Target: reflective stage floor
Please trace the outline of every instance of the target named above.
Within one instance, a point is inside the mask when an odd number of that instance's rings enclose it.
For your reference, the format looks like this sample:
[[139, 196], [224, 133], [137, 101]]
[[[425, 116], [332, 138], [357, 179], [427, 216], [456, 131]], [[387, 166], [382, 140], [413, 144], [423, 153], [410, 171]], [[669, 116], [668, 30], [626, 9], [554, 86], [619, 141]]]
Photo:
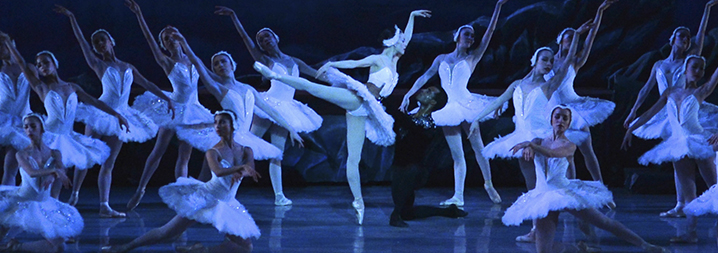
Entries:
[[[465, 210], [469, 213], [468, 217], [457, 219], [434, 217], [417, 221], [409, 221], [409, 228], [397, 228], [387, 225], [393, 206], [389, 186], [365, 186], [363, 190], [367, 209], [363, 227], [357, 225], [351, 202], [352, 198], [347, 185], [286, 188], [284, 193], [294, 201], [294, 205], [287, 207], [274, 207], [272, 188], [240, 188], [238, 198], [247, 208], [260, 228], [262, 236], [254, 241], [254, 252], [452, 252], [456, 253], [473, 252], [535, 252], [533, 244], [515, 243], [514, 238], [529, 231], [531, 227], [530, 222], [525, 222], [519, 227], [507, 227], [502, 224], [500, 218], [503, 212], [523, 191], [519, 188], [503, 188], [497, 189], [505, 202], [499, 205], [492, 204], [483, 189], [473, 188], [467, 189]], [[674, 252], [718, 252], [715, 228], [717, 217], [703, 217], [699, 219], [698, 231], [699, 243], [690, 245], [670, 244], [669, 240], [686, 221], [685, 219], [666, 219], [658, 217], [658, 213], [672, 208], [675, 203], [675, 195], [641, 195], [631, 194], [622, 189], [612, 189], [617, 207], [614, 211], [601, 210], [636, 232], [649, 242], [667, 247]], [[157, 194], [157, 188], [148, 188], [142, 204], [125, 219], [98, 218], [98, 194], [96, 188], [84, 188], [80, 195], [79, 209], [85, 220], [85, 229], [75, 244], [67, 244], [66, 252], [97, 252], [102, 245], [123, 243], [167, 222], [175, 213], [161, 202]], [[576, 220], [568, 214], [562, 214], [556, 235], [556, 240], [565, 252], [577, 252], [576, 245], [580, 240], [605, 252], [640, 252], [640, 248], [631, 245], [604, 231], [596, 230], [593, 235], [587, 236], [578, 228]], [[215, 229], [207, 225], [196, 224], [178, 239], [162, 244], [140, 248], [133, 252], [173, 252], [175, 246], [199, 243], [210, 246], [220, 243], [224, 238]], [[416, 203], [420, 205], [436, 205], [451, 195], [452, 190], [447, 188], [426, 188], [418, 191]], [[112, 190], [111, 205], [118, 210], [122, 210], [135, 189], [127, 188], [116, 188]], [[39, 239], [35, 235], [20, 234], [15, 237], [22, 241]], [[69, 195], [64, 191], [61, 200], [65, 201]]]

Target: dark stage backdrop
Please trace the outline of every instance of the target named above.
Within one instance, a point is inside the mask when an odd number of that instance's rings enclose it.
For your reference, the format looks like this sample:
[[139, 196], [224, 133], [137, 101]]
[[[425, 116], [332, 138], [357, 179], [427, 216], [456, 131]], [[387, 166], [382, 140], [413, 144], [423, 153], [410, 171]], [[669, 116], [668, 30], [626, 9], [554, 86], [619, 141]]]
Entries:
[[[401, 115], [396, 109], [403, 95], [438, 54], [451, 52], [454, 47], [450, 33], [463, 24], [472, 23], [481, 37], [496, 1], [454, 0], [447, 1], [425, 0], [316, 0], [212, 1], [138, 0], [154, 36], [166, 25], [178, 27], [201, 58], [208, 62], [211, 55], [220, 50], [229, 51], [238, 63], [237, 76], [262, 91], [269, 87], [251, 68], [252, 61], [228, 17], [213, 15], [214, 5], [223, 5], [233, 8], [251, 36], [262, 27], [271, 27], [282, 38], [279, 44], [282, 51], [318, 67], [328, 59], [357, 59], [380, 51], [379, 33], [395, 24], [403, 28], [412, 9], [430, 9], [433, 15], [430, 19], [417, 18], [415, 35], [399, 65], [400, 81], [395, 92], [384, 104], [397, 121], [398, 142], [412, 142], [412, 135], [403, 135]], [[601, 163], [606, 183], [621, 187], [627, 177], [629, 185], [635, 185], [639, 176], [651, 172], [671, 184], [669, 165], [644, 168], [637, 165], [636, 158], [656, 143], [636, 140], [634, 146], [628, 153], [618, 149], [625, 130], [621, 125], [639, 89], [648, 77], [653, 62], [668, 55], [667, 41], [673, 29], [679, 25], [689, 26], [696, 33], [706, 0], [623, 0], [608, 8], [587, 65], [577, 74], [576, 85], [578, 93], [613, 100], [617, 105], [613, 115], [604, 123], [592, 129], [594, 147]], [[67, 18], [52, 11], [53, 4], [61, 4], [74, 12], [86, 37], [99, 27], [108, 30], [118, 43], [115, 49], [118, 58], [133, 64], [149, 79], [165, 90], [170, 90], [169, 82], [153, 58], [134, 15], [120, 0], [104, 1], [87, 1], [1, 0], [0, 5], [0, 29], [13, 37], [25, 58], [32, 62], [34, 54], [42, 50], [54, 51], [60, 63], [59, 73], [62, 78], [79, 83], [90, 93], [99, 96], [101, 89], [98, 79], [85, 63]], [[472, 77], [468, 87], [476, 92], [497, 95], [513, 80], [523, 77], [529, 70], [529, 58], [536, 48], [546, 45], [556, 48], [555, 37], [566, 27], [576, 27], [594, 16], [600, 0], [562, 0], [544, 1], [512, 0], [503, 7], [500, 21], [489, 48]], [[345, 181], [345, 122], [340, 108], [298, 92], [297, 99], [310, 105], [326, 118], [320, 131], [304, 135], [306, 148], [288, 147], [283, 161], [285, 185], [304, 185], [308, 183]], [[362, 180], [366, 182], [388, 182], [395, 153], [405, 155], [432, 169], [431, 185], [449, 185], [453, 183], [452, 161], [441, 131], [428, 131], [429, 141], [417, 143], [421, 148], [411, 152], [395, 152], [394, 147], [380, 148], [366, 141], [361, 168]], [[134, 184], [139, 178], [144, 162], [154, 143], [126, 144], [117, 162], [114, 181], [118, 185]], [[493, 160], [492, 165], [496, 186], [519, 186], [523, 183], [515, 161]], [[508, 110], [500, 119], [484, 123], [482, 127], [484, 142], [511, 132], [513, 110]], [[152, 184], [162, 185], [172, 181], [176, 145], [173, 141]], [[718, 16], [709, 23], [703, 54], [709, 59], [707, 73], [714, 71]], [[468, 142], [465, 148], [469, 170], [467, 181], [468, 186], [480, 185], [482, 180]], [[198, 174], [203, 154], [194, 151], [190, 166], [190, 175]], [[199, 100], [212, 110], [219, 109], [218, 102], [204, 92]], [[580, 178], [589, 178], [580, 154], [576, 154]], [[359, 80], [366, 80], [367, 70], [347, 71]], [[31, 100], [34, 111], [44, 111], [36, 96]], [[258, 163], [258, 170], [267, 174], [267, 163]], [[658, 98], [655, 90], [644, 108]], [[269, 185], [266, 175], [258, 185]], [[438, 78], [434, 78], [428, 85], [438, 85]], [[707, 100], [716, 102], [714, 95]]]

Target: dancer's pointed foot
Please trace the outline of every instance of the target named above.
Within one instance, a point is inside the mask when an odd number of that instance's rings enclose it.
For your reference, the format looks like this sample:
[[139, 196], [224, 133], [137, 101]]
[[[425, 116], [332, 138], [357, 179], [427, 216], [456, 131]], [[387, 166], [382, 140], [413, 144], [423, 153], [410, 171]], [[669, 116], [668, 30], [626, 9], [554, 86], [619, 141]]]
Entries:
[[279, 77], [279, 75], [273, 71], [263, 64], [259, 62], [255, 62], [253, 66], [254, 66], [254, 69], [265, 77], [271, 79], [278, 79]]
[[79, 199], [79, 191], [74, 191], [76, 192], [72, 192], [70, 197], [68, 201], [68, 204], [72, 206], [74, 206], [78, 203]]
[[660, 213], [660, 217], [671, 218], [681, 218], [686, 217], [685, 213], [683, 211], [683, 206], [677, 206], [672, 209], [665, 212]]
[[490, 181], [484, 184], [484, 187], [488, 194], [490, 198], [493, 203], [498, 204], [502, 202], [501, 198], [497, 191], [495, 189]]
[[535, 242], [535, 231], [533, 228], [530, 232], [524, 235], [518, 236], [515, 238], [516, 242], [533, 243]]
[[357, 221], [359, 225], [362, 225], [363, 223], [365, 208], [364, 203], [362, 198], [356, 198], [352, 203], [353, 208], [355, 209], [355, 213], [357, 218]]
[[127, 204], [127, 210], [130, 211], [136, 208], [139, 204], [143, 197], [145, 193], [145, 190], [143, 189], [139, 191], [136, 191], [134, 195], [132, 197]]
[[275, 195], [275, 202], [274, 202], [276, 206], [283, 206], [292, 205], [293, 203], [290, 199], [286, 198], [283, 193], [279, 193]]
[[101, 252], [106, 253], [114, 253], [124, 252], [128, 251], [120, 248], [122, 247], [118, 246], [105, 246], [101, 247]]
[[597, 252], [601, 252], [601, 249], [597, 247], [593, 247], [588, 245], [583, 241], [579, 241], [578, 245], [577, 243], [577, 247], [579, 250], [579, 252], [593, 253]]
[[464, 205], [464, 201], [463, 196], [460, 196], [455, 194], [452, 198], [446, 200], [440, 203], [440, 205], [444, 206], [455, 205], [459, 207], [465, 206]]
[[643, 243], [645, 244], [641, 245], [642, 249], [646, 252], [655, 253], [670, 253], [671, 251], [665, 248], [655, 245], [648, 243]]
[[125, 218], [126, 216], [126, 214], [121, 212], [116, 211], [109, 207], [110, 206], [101, 205], [99, 213], [99, 217], [104, 218]]

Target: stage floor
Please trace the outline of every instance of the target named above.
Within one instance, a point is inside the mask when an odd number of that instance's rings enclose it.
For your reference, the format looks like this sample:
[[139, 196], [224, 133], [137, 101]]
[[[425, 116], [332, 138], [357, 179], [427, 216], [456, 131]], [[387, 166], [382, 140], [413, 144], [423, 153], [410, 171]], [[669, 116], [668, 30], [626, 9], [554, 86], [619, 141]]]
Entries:
[[[237, 198], [249, 209], [263, 235], [254, 241], [254, 252], [486, 252], [535, 252], [533, 244], [515, 243], [514, 238], [529, 231], [532, 223], [526, 221], [519, 227], [505, 227], [500, 219], [503, 212], [523, 191], [518, 188], [503, 188], [497, 189], [505, 202], [500, 205], [492, 205], [483, 189], [467, 189], [465, 210], [470, 213], [467, 217], [458, 219], [435, 217], [417, 221], [409, 221], [409, 228], [397, 228], [387, 225], [393, 206], [389, 186], [368, 186], [363, 189], [367, 209], [363, 227], [357, 225], [351, 203], [352, 198], [347, 185], [287, 188], [284, 193], [294, 201], [294, 206], [279, 207], [273, 206], [273, 194], [271, 188], [241, 188]], [[670, 209], [675, 203], [675, 195], [632, 195], [623, 189], [613, 189], [617, 209], [602, 211], [632, 229], [649, 242], [667, 247], [674, 252], [718, 252], [716, 244], [715, 217], [703, 217], [699, 219], [698, 231], [699, 243], [691, 245], [670, 244], [669, 240], [685, 222], [685, 219], [664, 219], [658, 217], [658, 213]], [[175, 213], [163, 204], [157, 194], [157, 188], [149, 188], [142, 204], [125, 219], [100, 219], [97, 213], [98, 194], [95, 188], [84, 188], [80, 195], [79, 209], [85, 220], [85, 229], [75, 244], [67, 244], [66, 252], [97, 252], [102, 245], [123, 243], [167, 222]], [[604, 252], [640, 252], [641, 250], [599, 229], [592, 238], [585, 236], [578, 227], [574, 218], [567, 214], [561, 214], [556, 239], [567, 252], [575, 252], [576, 242], [585, 241], [588, 245], [598, 247]], [[215, 229], [207, 225], [198, 224], [193, 226], [178, 239], [174, 241], [138, 249], [133, 252], [173, 252], [176, 245], [189, 245], [199, 242], [210, 246], [220, 243], [224, 238]], [[422, 205], [436, 205], [451, 195], [452, 190], [447, 188], [426, 188], [418, 191], [416, 203]], [[135, 189], [127, 188], [117, 188], [112, 190], [111, 205], [121, 211]], [[16, 237], [22, 241], [39, 239], [33, 235], [21, 234]], [[61, 200], [65, 201], [69, 194], [64, 191]]]

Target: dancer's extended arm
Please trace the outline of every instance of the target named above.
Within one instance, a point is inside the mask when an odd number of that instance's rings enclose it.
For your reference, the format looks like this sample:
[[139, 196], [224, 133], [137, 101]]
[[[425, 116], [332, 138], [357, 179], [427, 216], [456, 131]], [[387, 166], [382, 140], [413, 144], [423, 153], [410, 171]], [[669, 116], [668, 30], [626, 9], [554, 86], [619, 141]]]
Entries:
[[469, 134], [469, 138], [477, 134], [480, 134], [478, 130], [479, 126], [480, 119], [481, 119], [490, 113], [494, 112], [500, 108], [501, 108], [503, 104], [512, 98], [514, 90], [515, 90], [516, 86], [520, 84], [522, 80], [517, 80], [512, 83], [502, 95], [495, 99], [480, 112], [476, 120], [472, 122]]
[[399, 110], [406, 113], [409, 105], [410, 97], [420, 90], [438, 71], [439, 66], [441, 62], [445, 56], [441, 55], [436, 57], [433, 62], [431, 66], [426, 70], [424, 74], [417, 79], [410, 90], [406, 93], [402, 100]]
[[68, 17], [70, 21], [74, 34], [78, 42], [83, 53], [85, 59], [88, 65], [100, 76], [101, 71], [105, 71], [103, 70], [101, 65], [101, 61], [94, 53], [91, 46], [85, 39], [82, 31], [73, 13], [66, 8], [60, 5], [55, 5], [54, 11], [60, 14], [62, 14]]
[[39, 78], [37, 73], [35, 69], [30, 67], [26, 62], [19, 52], [9, 36], [5, 33], [0, 31], [0, 42], [7, 48], [12, 60], [20, 66], [21, 70], [24, 74], [30, 86], [39, 96], [43, 100], [47, 91], [47, 87]]
[[494, 32], [497, 25], [502, 5], [506, 3], [509, 0], [499, 0], [496, 4], [491, 20], [483, 36], [479, 46], [475, 49], [470, 52], [473, 58], [473, 64], [476, 65], [486, 51], [489, 45], [492, 36]]
[[215, 73], [211, 72], [193, 51], [182, 34], [178, 32], [178, 33], [174, 35], [179, 42], [186, 54], [190, 61], [196, 68], [200, 77], [206, 88], [209, 93], [219, 100], [226, 94], [227, 88], [220, 84], [220, 78]]
[[[125, 4], [136, 16], [141, 29], [145, 38], [148, 43], [154, 58], [157, 63], [162, 67], [166, 74], [169, 74], [174, 66], [174, 62], [166, 55], [162, 51], [159, 45], [153, 36], [146, 22], [139, 6], [134, 0], [125, 0]], [[163, 38], [159, 38], [160, 40]]]
[[590, 30], [585, 40], [583, 49], [579, 54], [579, 56], [576, 61], [575, 67], [577, 70], [585, 65], [591, 50], [592, 46], [594, 42], [601, 23], [604, 11], [612, 4], [619, 0], [605, 0], [599, 7], [593, 20], [593, 25]]
[[707, 28], [708, 21], [710, 16], [710, 11], [711, 7], [712, 7], [718, 3], [718, 0], [712, 0], [706, 3], [704, 11], [699, 29], [696, 36], [696, 45], [687, 53], [690, 55], [701, 55], [704, 42], [705, 35]]
[[664, 92], [656, 103], [647, 111], [638, 118], [634, 124], [629, 126], [626, 132], [621, 148], [623, 150], [627, 150], [631, 146], [632, 132], [639, 127], [643, 125], [663, 108], [666, 104], [668, 95], [672, 92], [670, 88]]

